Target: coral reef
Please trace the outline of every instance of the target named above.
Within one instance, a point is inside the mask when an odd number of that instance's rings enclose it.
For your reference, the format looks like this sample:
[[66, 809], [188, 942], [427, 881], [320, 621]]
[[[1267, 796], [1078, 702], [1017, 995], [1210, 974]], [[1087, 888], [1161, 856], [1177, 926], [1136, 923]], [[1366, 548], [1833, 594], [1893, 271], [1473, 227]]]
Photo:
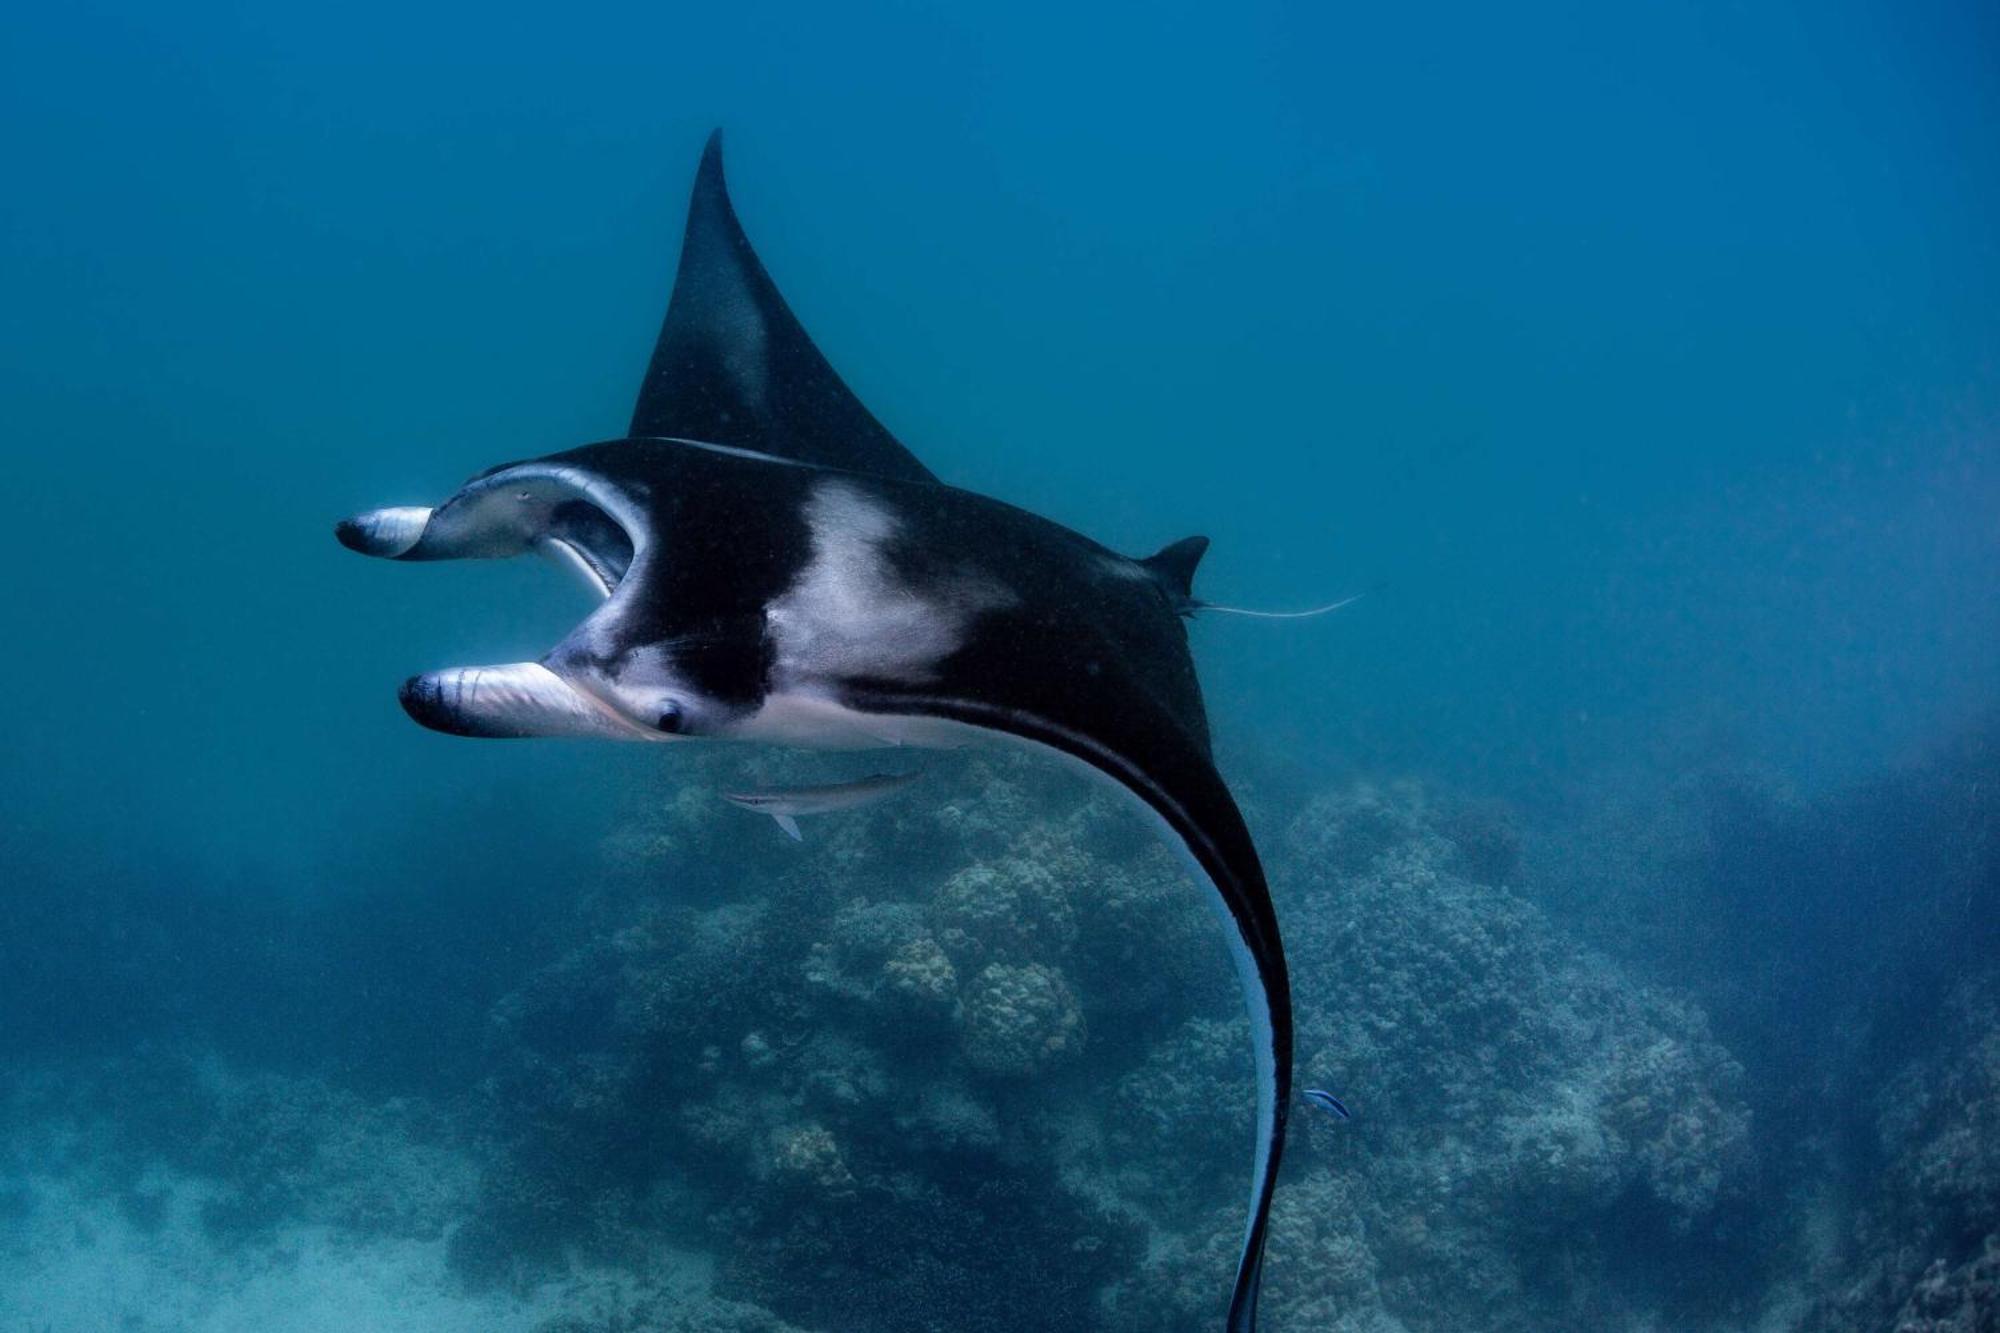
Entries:
[[1876, 1105], [1873, 1167], [1840, 1229], [1847, 1241], [1821, 1265], [1829, 1293], [1818, 1303], [1813, 1328], [1833, 1333], [1892, 1327], [1903, 1333], [1992, 1328], [2000, 1318], [2000, 971], [1962, 981], [1947, 998], [1930, 1041], [1885, 1083]]
[[992, 962], [967, 987], [962, 1009], [961, 1046], [969, 1066], [982, 1073], [1020, 1078], [1039, 1073], [1061, 1059], [1080, 1054], [1084, 1043], [1084, 1022], [1078, 1002], [1058, 970], [1035, 962], [1016, 966]]
[[[1006, 758], [969, 758], [955, 781], [995, 796], [992, 809], [958, 799], [857, 813], [807, 858], [726, 863], [755, 883], [616, 897], [570, 953], [544, 967], [496, 1011], [490, 1140], [502, 1145], [477, 1210], [510, 1252], [613, 1254], [636, 1233], [727, 1254], [720, 1291], [807, 1327], [922, 1329], [950, 1309], [955, 1327], [1205, 1328], [1227, 1286], [1248, 1166], [1249, 1044], [1211, 913], [1142, 823], [1086, 786]], [[1699, 1255], [1746, 1179], [1750, 1125], [1736, 1068], [1694, 1008], [1572, 945], [1524, 898], [1468, 875], [1517, 873], [1519, 845], [1499, 808], [1440, 801], [1408, 783], [1324, 792], [1294, 818], [1272, 864], [1291, 936], [1303, 1074], [1349, 1090], [1358, 1118], [1344, 1125], [1302, 1113], [1273, 1234], [1265, 1314], [1270, 1328], [1582, 1327], [1580, 1309], [1650, 1248]], [[687, 806], [659, 803], [660, 835], [630, 834], [624, 847], [700, 841]]]
[[[1547, 1328], [1581, 1325], [1569, 1306], [1577, 1291], [1549, 1281], [1550, 1259], [1612, 1285], [1632, 1243], [1701, 1249], [1704, 1225], [1747, 1180], [1749, 1123], [1738, 1069], [1690, 1005], [1633, 985], [1613, 965], [1564, 941], [1540, 911], [1505, 890], [1459, 877], [1468, 860], [1444, 833], [1423, 790], [1407, 784], [1324, 793], [1293, 821], [1276, 862], [1298, 1003], [1301, 1075], [1345, 1089], [1357, 1118], [1345, 1123], [1299, 1111], [1292, 1173], [1274, 1217], [1264, 1309], [1273, 1329], [1324, 1327], [1335, 1310], [1353, 1326]], [[1191, 1145], [1196, 1175], [1142, 1183], [1137, 1197], [1157, 1217], [1178, 1219], [1184, 1242], [1135, 1285], [1168, 1294], [1167, 1307], [1134, 1292], [1121, 1295], [1122, 1327], [1195, 1324], [1231, 1259], [1223, 1214], [1187, 1210], [1241, 1194], [1240, 1128], [1248, 1112], [1247, 1049], [1240, 1020], [1192, 1019], [1124, 1085], [1124, 1097], [1153, 1096], [1164, 1129]]]
[[[961, 1327], [1016, 1327], [1033, 1312], [1059, 1326], [1131, 1262], [1140, 1229], [1059, 1175], [1042, 1080], [1074, 1064], [1086, 1041], [1088, 996], [1064, 970], [1091, 932], [1118, 926], [1077, 899], [1123, 873], [1078, 847], [1041, 855], [1058, 807], [1075, 819], [1076, 791], [1050, 793], [1012, 768], [975, 770], [971, 782], [996, 796], [995, 810], [949, 803], [917, 812], [885, 806], [845, 821], [850, 829], [777, 871], [733, 861], [761, 892], [712, 881], [689, 895], [610, 895], [599, 903], [601, 919], [496, 1010], [492, 1053], [501, 1070], [485, 1103], [492, 1141], [501, 1146], [469, 1228], [493, 1241], [458, 1257], [468, 1280], [501, 1280], [485, 1253], [612, 1256], [635, 1235], [650, 1234], [727, 1253], [722, 1291], [808, 1325], [926, 1329], [948, 1307]], [[898, 853], [910, 845], [929, 849], [913, 874]], [[636, 833], [619, 844], [619, 856], [660, 842]], [[676, 826], [688, 810], [664, 804], [655, 819]], [[994, 1273], [1024, 1284], [995, 1301]], [[1010, 810], [1024, 821], [1012, 830], [992, 826]]]
[[[697, 759], [636, 798], [596, 871], [562, 884], [531, 951], [493, 962], [505, 975], [453, 1102], [348, 1087], [337, 1070], [246, 1073], [178, 1048], [0, 1082], [7, 1125], [72, 1126], [0, 1141], [0, 1233], [50, 1233], [51, 1193], [18, 1164], [71, 1172], [136, 1235], [190, 1226], [215, 1253], [269, 1256], [305, 1227], [324, 1235], [408, 1244], [466, 1306], [536, 1333], [993, 1333], [1022, 1329], [1212, 1330], [1232, 1276], [1250, 1162], [1251, 1055], [1239, 993], [1212, 914], [1144, 820], [1082, 780], [1012, 756], [940, 756], [923, 795], [813, 822], [801, 847], [712, 794], [744, 779], [732, 760]], [[1602, 859], [1559, 863], [1511, 808], [1404, 782], [1355, 782], [1247, 811], [1266, 851], [1293, 967], [1300, 1085], [1335, 1088], [1355, 1112], [1345, 1121], [1299, 1105], [1271, 1229], [1262, 1325], [1269, 1333], [1648, 1328], [1944, 1333], [1992, 1327], [2000, 1268], [2000, 973], [1959, 974], [1920, 1025], [1878, 1026], [1818, 1050], [1890, 1052], [1848, 1121], [1784, 1121], [1812, 1091], [1758, 1098], [1773, 1066], [1743, 1067], [1771, 1039], [1738, 1015], [1726, 1029], [1709, 1012], [1752, 989], [1744, 921], [1695, 920], [1735, 890], [1708, 880], [1630, 917], [1648, 942], [1711, 943], [1738, 971], [1679, 989], [1664, 948], [1642, 964], [1615, 955], [1612, 923], [1581, 924], [1594, 874], [1620, 912], [1674, 875], [1713, 873], [1727, 828], [1816, 824], [1777, 790], [1745, 780], [1601, 832]], [[751, 782], [783, 783], [792, 773], [756, 758]], [[1746, 921], [1779, 920], [1766, 885]]]
[[992, 959], [1060, 959], [1074, 943], [1077, 929], [1071, 891], [1050, 866], [1029, 855], [1011, 855], [989, 862], [973, 862], [946, 879], [931, 901], [929, 914], [933, 930], [946, 952], [962, 965]]
[[1980, 1333], [2000, 1326], [2000, 1235], [1987, 1235], [1978, 1255], [1952, 1268], [1941, 1258], [1927, 1269], [1895, 1317], [1894, 1333]]
[[2000, 947], [2000, 720], [1987, 719], [1929, 752], [1835, 793], [1807, 798], [1782, 776], [1700, 753], [1679, 771], [1656, 761], [1594, 785], [1590, 795], [1536, 835], [1529, 884], [1562, 923], [1617, 953], [1626, 969], [1685, 988], [1747, 1071], [1745, 1092], [1757, 1121], [1757, 1176], [1764, 1182], [1753, 1230], [1769, 1326], [1838, 1331], [1887, 1328], [1980, 1286], [1982, 1246], [2000, 1230], [2000, 1101], [1995, 1095], [2000, 1016], [1993, 960]]

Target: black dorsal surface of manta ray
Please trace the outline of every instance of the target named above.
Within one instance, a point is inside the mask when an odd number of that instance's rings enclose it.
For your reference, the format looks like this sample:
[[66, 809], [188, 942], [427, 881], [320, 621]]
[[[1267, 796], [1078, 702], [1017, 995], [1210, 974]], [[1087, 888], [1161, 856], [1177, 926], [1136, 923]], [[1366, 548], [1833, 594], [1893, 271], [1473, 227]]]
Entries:
[[725, 189], [718, 136], [710, 139], [699, 168], [671, 304], [626, 437], [489, 470], [434, 508], [380, 508], [341, 522], [338, 539], [361, 553], [407, 561], [542, 553], [577, 571], [601, 599], [595, 611], [539, 662], [430, 672], [405, 683], [401, 702], [415, 720], [438, 731], [480, 737], [586, 736], [634, 740], [718, 738], [807, 747], [954, 746], [995, 735], [1059, 753], [1135, 797], [1186, 854], [1221, 914], [1252, 1020], [1259, 1107], [1249, 1213], [1225, 1324], [1228, 1333], [1254, 1330], [1265, 1234], [1286, 1131], [1292, 1076], [1292, 1018], [1286, 963], [1264, 873], [1244, 820], [1216, 768], [1184, 623], [1205, 538], [1186, 538], [1145, 559], [1129, 559], [1038, 515], [939, 482], [846, 388], [786, 306], [741, 229]]

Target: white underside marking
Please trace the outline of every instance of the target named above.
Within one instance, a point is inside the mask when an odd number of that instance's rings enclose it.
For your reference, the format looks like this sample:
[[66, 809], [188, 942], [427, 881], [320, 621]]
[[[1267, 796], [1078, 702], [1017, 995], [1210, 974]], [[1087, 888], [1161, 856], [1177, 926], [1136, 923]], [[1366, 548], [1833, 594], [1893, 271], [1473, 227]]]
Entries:
[[764, 616], [777, 653], [772, 676], [780, 683], [860, 677], [918, 683], [934, 680], [937, 664], [961, 646], [972, 622], [982, 613], [1015, 603], [1015, 594], [972, 564], [912, 584], [898, 573], [886, 552], [903, 521], [892, 506], [849, 478], [837, 477], [817, 482], [801, 509], [809, 529], [810, 557], [787, 589], [768, 604]]

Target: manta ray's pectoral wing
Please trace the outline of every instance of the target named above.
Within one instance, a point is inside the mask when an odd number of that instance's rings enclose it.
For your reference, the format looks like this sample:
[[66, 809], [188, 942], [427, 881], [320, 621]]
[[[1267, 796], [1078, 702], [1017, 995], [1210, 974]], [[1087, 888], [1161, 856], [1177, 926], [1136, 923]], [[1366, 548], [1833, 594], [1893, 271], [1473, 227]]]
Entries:
[[882, 426], [833, 370], [784, 301], [744, 233], [727, 192], [719, 130], [707, 141], [694, 184], [673, 295], [634, 410], [628, 434], [636, 438], [681, 438], [741, 448], [795, 461], [906, 481], [935, 483], [935, 476]]
[[859, 707], [940, 718], [1004, 734], [1061, 753], [1121, 787], [1163, 823], [1172, 841], [1184, 850], [1197, 877], [1208, 884], [1228, 938], [1251, 1021], [1257, 1077], [1258, 1120], [1248, 1217], [1226, 1324], [1228, 1333], [1254, 1333], [1268, 1217], [1285, 1139], [1292, 1079], [1293, 1038], [1289, 981], [1278, 925], [1261, 863], [1239, 809], [1209, 757], [1202, 737], [1160, 703], [1119, 691], [1118, 682], [1099, 677], [1100, 685], [1064, 690], [1062, 703], [1031, 711], [980, 698], [888, 693], [851, 699]]

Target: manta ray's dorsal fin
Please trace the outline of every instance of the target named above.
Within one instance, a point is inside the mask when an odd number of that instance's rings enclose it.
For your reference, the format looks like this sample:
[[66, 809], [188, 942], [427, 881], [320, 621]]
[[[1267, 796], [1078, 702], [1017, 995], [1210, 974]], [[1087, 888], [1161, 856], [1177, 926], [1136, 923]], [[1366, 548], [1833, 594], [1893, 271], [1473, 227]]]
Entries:
[[1192, 582], [1197, 566], [1211, 543], [1206, 536], [1196, 535], [1173, 542], [1153, 555], [1137, 562], [1150, 574], [1168, 596], [1170, 604], [1181, 614], [1189, 614], [1196, 605], [1192, 590]]
[[726, 190], [718, 129], [707, 142], [693, 190], [675, 285], [665, 320], [638, 397], [628, 434], [634, 437], [672, 437], [748, 449], [791, 460], [908, 481], [935, 482], [936, 478], [876, 420], [826, 361], [784, 301], [744, 234]]

